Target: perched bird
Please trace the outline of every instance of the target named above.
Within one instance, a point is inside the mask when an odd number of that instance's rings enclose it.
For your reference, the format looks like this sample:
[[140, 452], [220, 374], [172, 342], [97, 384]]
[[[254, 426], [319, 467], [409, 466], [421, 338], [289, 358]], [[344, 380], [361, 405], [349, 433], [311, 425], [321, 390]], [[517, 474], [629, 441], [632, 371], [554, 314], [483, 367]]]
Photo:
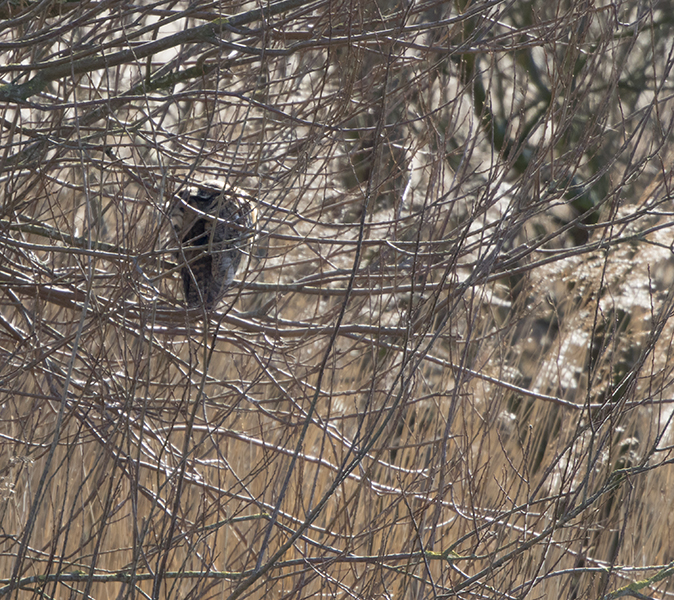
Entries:
[[181, 247], [177, 255], [179, 261], [185, 263], [181, 270], [185, 300], [190, 308], [203, 305], [210, 310], [217, 305], [231, 285], [241, 261], [242, 257], [254, 234], [256, 219], [256, 210], [241, 191], [234, 188], [226, 188], [221, 181], [210, 180], [183, 190], [171, 211], [172, 224]]

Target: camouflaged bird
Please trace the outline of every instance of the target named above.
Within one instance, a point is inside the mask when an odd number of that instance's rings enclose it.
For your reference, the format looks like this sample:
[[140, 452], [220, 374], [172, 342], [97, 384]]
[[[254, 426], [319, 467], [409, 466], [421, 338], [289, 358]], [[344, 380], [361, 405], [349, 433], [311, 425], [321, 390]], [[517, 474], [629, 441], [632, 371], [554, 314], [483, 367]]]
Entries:
[[180, 201], [176, 201], [171, 212], [172, 224], [181, 248], [177, 255], [179, 261], [185, 263], [181, 270], [185, 300], [190, 308], [203, 305], [209, 310], [215, 307], [224, 296], [234, 279], [243, 255], [253, 236], [257, 212], [241, 191], [234, 188], [225, 188], [223, 182], [212, 180], [188, 188], [181, 192]]

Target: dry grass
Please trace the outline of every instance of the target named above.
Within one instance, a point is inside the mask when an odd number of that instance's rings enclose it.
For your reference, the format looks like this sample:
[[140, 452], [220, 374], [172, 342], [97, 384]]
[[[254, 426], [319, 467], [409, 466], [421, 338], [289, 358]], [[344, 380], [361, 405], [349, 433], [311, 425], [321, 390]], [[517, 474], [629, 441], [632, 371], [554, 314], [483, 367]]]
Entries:
[[[0, 280], [0, 596], [127, 598], [566, 598], [669, 597], [674, 594], [671, 544], [674, 263], [671, 238], [671, 5], [635, 3], [345, 3], [320, 1], [270, 4], [8, 4], [1, 8]], [[186, 182], [219, 177], [258, 199], [258, 238], [225, 302], [212, 314], [184, 308], [166, 208]]]

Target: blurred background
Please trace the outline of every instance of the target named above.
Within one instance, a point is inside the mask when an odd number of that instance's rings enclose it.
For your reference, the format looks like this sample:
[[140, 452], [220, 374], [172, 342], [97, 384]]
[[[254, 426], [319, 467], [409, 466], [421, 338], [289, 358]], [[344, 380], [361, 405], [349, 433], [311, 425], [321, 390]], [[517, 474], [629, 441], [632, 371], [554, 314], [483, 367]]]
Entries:
[[[511, 0], [282, 0], [275, 2], [2, 0], [0, 15], [0, 596], [11, 598], [336, 598], [374, 600], [472, 598], [669, 598], [674, 594], [673, 500], [674, 282], [672, 176], [674, 5], [671, 1]], [[259, 222], [234, 284], [215, 312], [186, 308], [169, 209], [187, 185], [208, 179], [239, 187], [257, 203]]]

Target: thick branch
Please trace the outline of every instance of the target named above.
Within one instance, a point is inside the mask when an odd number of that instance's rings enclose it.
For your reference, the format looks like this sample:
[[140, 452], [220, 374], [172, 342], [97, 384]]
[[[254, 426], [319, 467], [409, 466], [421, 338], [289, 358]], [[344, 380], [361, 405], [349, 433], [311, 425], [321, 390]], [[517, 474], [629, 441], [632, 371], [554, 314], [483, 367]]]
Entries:
[[20, 84], [7, 84], [0, 87], [0, 102], [24, 103], [32, 96], [41, 92], [48, 83], [69, 75], [77, 75], [101, 69], [106, 69], [146, 58], [163, 51], [184, 44], [204, 42], [219, 43], [218, 34], [225, 28], [239, 26], [275, 15], [311, 3], [304, 0], [283, 0], [272, 5], [267, 9], [258, 9], [230, 17], [215, 20], [209, 23], [174, 34], [165, 38], [144, 43], [138, 46], [107, 55], [100, 54], [67, 63], [60, 62], [51, 67], [46, 67], [27, 82]]

